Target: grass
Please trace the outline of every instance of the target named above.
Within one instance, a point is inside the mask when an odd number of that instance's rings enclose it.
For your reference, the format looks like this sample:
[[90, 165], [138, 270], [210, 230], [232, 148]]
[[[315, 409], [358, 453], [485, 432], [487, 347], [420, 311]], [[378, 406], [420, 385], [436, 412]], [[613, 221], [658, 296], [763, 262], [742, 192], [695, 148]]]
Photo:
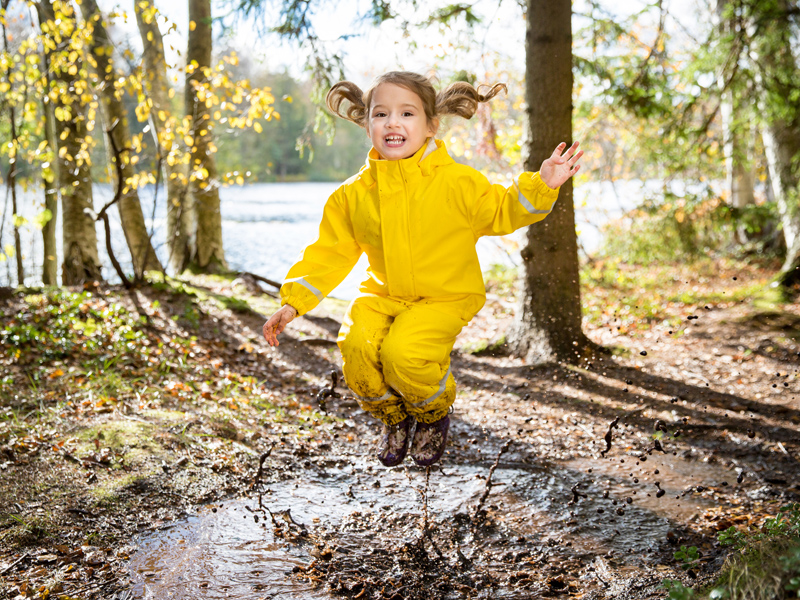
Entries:
[[[781, 508], [776, 517], [767, 519], [758, 531], [741, 531], [732, 527], [718, 534], [720, 544], [733, 547], [734, 551], [727, 559], [717, 579], [710, 585], [697, 590], [685, 586], [678, 581], [666, 580], [663, 586], [668, 590], [670, 600], [777, 600], [793, 598], [800, 598], [800, 504], [790, 504]], [[674, 554], [677, 561], [689, 566], [695, 566], [697, 548], [683, 548]]]

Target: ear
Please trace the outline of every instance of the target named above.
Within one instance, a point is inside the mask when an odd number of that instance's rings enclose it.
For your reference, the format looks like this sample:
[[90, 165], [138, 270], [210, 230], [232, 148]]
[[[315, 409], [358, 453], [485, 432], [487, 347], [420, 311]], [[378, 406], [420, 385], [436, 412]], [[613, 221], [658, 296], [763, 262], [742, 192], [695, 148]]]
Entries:
[[437, 117], [428, 123], [428, 127], [427, 134], [431, 137], [435, 137], [440, 125], [440, 121]]

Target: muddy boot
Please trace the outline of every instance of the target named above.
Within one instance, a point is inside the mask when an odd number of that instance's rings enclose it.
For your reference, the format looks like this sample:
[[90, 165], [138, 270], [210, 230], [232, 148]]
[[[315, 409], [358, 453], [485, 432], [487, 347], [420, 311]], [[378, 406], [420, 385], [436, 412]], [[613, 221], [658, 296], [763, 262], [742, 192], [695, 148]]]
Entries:
[[412, 443], [411, 450], [412, 457], [418, 466], [428, 466], [440, 460], [445, 450], [450, 422], [449, 416], [445, 415], [443, 418], [433, 423], [417, 423], [416, 429]]
[[389, 467], [395, 466], [401, 463], [405, 459], [408, 449], [410, 428], [414, 418], [408, 416], [395, 425], [389, 426], [385, 424], [383, 426], [382, 437], [377, 456], [383, 465]]

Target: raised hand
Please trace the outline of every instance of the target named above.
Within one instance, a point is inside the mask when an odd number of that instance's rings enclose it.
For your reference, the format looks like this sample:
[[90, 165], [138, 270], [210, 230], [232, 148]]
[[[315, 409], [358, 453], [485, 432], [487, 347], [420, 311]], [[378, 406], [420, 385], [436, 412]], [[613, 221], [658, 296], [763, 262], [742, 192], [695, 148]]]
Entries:
[[576, 163], [584, 154], [583, 150], [578, 151], [579, 142], [574, 142], [565, 152], [566, 144], [562, 142], [556, 148], [550, 157], [543, 162], [540, 169], [540, 177], [549, 188], [556, 189], [562, 185], [580, 169], [580, 165]]
[[298, 314], [297, 310], [287, 304], [280, 309], [267, 320], [262, 329], [265, 340], [272, 346], [279, 346], [277, 335], [281, 333], [289, 322], [291, 322]]

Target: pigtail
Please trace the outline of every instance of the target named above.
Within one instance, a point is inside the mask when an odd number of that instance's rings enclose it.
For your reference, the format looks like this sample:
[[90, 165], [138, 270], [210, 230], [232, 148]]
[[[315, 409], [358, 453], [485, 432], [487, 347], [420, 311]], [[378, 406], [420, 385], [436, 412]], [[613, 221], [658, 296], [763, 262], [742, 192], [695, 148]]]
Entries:
[[[441, 116], [456, 115], [470, 120], [477, 110], [479, 103], [487, 102], [496, 96], [502, 91], [507, 93], [507, 86], [503, 83], [497, 83], [492, 86], [482, 85], [477, 88], [466, 82], [455, 82], [437, 94], [436, 99], [436, 113]], [[485, 95], [479, 92], [484, 88], [489, 88]]]
[[[329, 110], [335, 115], [339, 117], [350, 121], [362, 127], [366, 127], [367, 108], [364, 102], [364, 95], [361, 89], [353, 83], [348, 81], [342, 81], [333, 85], [326, 96], [326, 104]], [[343, 106], [345, 103], [344, 112], [342, 112]]]

